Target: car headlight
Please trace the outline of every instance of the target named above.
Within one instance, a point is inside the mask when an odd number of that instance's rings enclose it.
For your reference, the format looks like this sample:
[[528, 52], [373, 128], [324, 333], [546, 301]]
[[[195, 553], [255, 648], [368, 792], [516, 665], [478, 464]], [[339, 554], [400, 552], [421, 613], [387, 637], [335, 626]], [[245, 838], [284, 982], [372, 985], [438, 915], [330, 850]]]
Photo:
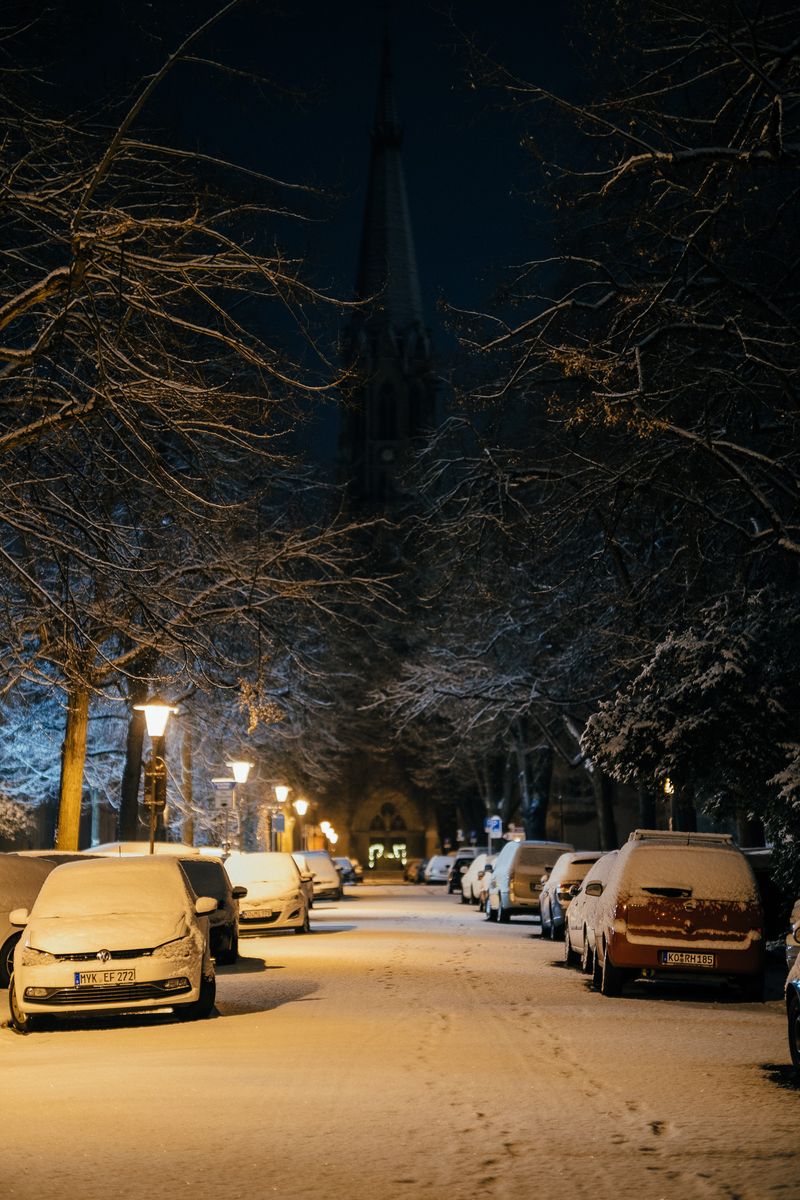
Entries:
[[152, 957], [174, 960], [185, 960], [195, 957], [202, 949], [199, 936], [194, 933], [190, 933], [162, 944], [153, 950]]
[[51, 953], [42, 951], [30, 946], [25, 946], [22, 951], [21, 958], [21, 962], [23, 966], [41, 966], [57, 963], [56, 957]]

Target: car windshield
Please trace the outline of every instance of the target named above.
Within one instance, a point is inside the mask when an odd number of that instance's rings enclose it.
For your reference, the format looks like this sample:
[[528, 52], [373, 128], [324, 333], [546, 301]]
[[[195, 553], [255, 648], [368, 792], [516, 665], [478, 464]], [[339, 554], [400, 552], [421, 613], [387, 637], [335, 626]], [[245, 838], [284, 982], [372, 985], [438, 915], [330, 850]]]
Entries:
[[226, 868], [232, 880], [241, 884], [258, 882], [273, 883], [294, 883], [298, 877], [298, 868], [291, 855], [282, 853], [262, 853], [247, 855], [233, 855], [226, 861]]
[[27, 905], [36, 894], [42, 883], [55, 868], [55, 864], [51, 860], [17, 858], [9, 855], [0, 857], [0, 911], [7, 912], [23, 903]]
[[543, 869], [547, 864], [554, 865], [556, 861], [565, 848], [561, 846], [548, 847], [544, 846], [522, 846], [519, 850], [516, 865], [522, 867]]
[[226, 881], [222, 869], [218, 864], [205, 861], [204, 860], [181, 860], [180, 864], [197, 896], [207, 896], [223, 900], [227, 895]]
[[106, 861], [98, 859], [90, 862], [67, 864], [58, 867], [48, 875], [33, 910], [37, 918], [49, 918], [120, 914], [162, 914], [186, 904], [188, 896], [178, 862], [119, 860]]
[[594, 865], [597, 860], [593, 858], [579, 859], [573, 861], [567, 865], [563, 873], [565, 880], [572, 884], [582, 881]]

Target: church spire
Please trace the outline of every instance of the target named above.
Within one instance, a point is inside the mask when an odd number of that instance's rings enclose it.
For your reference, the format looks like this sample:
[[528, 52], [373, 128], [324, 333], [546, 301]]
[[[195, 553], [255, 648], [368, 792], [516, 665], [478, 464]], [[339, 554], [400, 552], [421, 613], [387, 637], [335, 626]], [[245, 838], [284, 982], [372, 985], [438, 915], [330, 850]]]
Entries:
[[376, 509], [399, 510], [407, 501], [402, 477], [414, 443], [435, 425], [436, 389], [429, 337], [425, 325], [401, 154], [403, 137], [394, 98], [388, 36], [384, 41], [375, 119], [372, 132], [369, 174], [357, 278], [357, 298], [365, 302], [350, 321], [345, 351], [354, 382], [344, 415], [341, 438], [341, 464], [353, 502]]
[[403, 135], [395, 104], [389, 39], [387, 34], [384, 40], [375, 119], [372, 135], [370, 167], [357, 280], [358, 299], [374, 297], [385, 321], [398, 335], [415, 326], [420, 330], [424, 327], [423, 310], [401, 153]]

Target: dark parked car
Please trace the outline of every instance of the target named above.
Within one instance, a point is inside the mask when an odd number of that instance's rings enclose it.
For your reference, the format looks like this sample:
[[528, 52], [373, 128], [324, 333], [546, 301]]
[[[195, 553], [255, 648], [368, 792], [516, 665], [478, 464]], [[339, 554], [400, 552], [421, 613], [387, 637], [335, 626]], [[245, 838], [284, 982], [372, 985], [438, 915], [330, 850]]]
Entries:
[[0, 854], [0, 987], [7, 988], [13, 968], [13, 953], [21, 934], [20, 929], [12, 925], [8, 918], [11, 911], [20, 908], [31, 908], [45, 879], [55, 869], [56, 863], [45, 857], [24, 857], [11, 853]]
[[343, 884], [351, 885], [358, 882], [356, 876], [352, 863], [349, 858], [343, 856], [339, 856], [332, 859], [340, 872]]
[[454, 859], [448, 877], [447, 890], [449, 894], [460, 893], [462, 889], [461, 881], [463, 876], [472, 864], [476, 855], [472, 853], [465, 855], [458, 854]]
[[210, 948], [212, 956], [218, 965], [234, 964], [238, 957], [238, 930], [239, 900], [247, 895], [247, 888], [232, 884], [222, 863], [217, 860], [198, 856], [178, 859], [196, 897], [207, 896], [217, 899], [217, 909], [209, 915]]

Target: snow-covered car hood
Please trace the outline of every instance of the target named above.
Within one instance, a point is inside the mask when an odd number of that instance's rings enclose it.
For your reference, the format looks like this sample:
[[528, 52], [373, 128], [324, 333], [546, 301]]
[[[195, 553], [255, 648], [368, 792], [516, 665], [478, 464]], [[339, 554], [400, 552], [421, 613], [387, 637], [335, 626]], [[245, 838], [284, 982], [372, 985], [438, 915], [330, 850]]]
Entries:
[[240, 900], [240, 911], [247, 911], [254, 907], [259, 907], [266, 901], [286, 898], [300, 891], [300, 883], [298, 879], [297, 885], [281, 882], [249, 881], [247, 885], [248, 892], [247, 897]]
[[118, 951], [152, 948], [186, 935], [189, 931], [185, 915], [179, 912], [150, 914], [112, 914], [99, 916], [34, 918], [27, 927], [25, 941], [33, 948], [55, 954], [74, 952], [81, 953], [103, 949]]

